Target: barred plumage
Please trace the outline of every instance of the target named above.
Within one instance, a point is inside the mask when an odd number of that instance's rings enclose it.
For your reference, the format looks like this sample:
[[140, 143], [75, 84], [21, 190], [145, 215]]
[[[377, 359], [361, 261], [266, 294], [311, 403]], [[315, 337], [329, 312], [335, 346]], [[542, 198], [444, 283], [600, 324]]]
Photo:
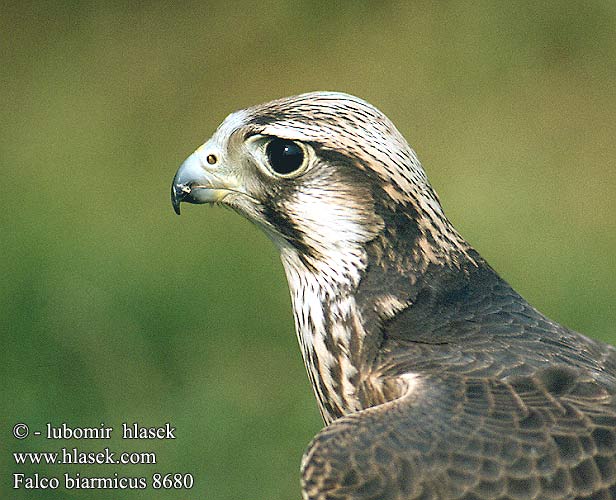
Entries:
[[[176, 175], [172, 189], [173, 204], [179, 214], [179, 202], [223, 203], [262, 227], [279, 248], [291, 292], [296, 328], [302, 353], [326, 426], [313, 442], [302, 463], [302, 486], [305, 499], [539, 499], [616, 498], [616, 350], [552, 322], [531, 306], [502, 280], [450, 224], [413, 150], [383, 113], [361, 99], [341, 93], [319, 92], [277, 100], [230, 114], [213, 136], [186, 161]], [[270, 145], [279, 140], [275, 156]]]

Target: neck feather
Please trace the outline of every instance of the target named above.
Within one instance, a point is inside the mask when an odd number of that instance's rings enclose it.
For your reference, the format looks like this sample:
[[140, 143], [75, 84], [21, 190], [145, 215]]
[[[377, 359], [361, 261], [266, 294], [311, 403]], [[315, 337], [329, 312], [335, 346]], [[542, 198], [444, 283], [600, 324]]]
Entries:
[[360, 282], [361, 274], [365, 268], [365, 255], [361, 252], [352, 250], [338, 255], [333, 260], [305, 262], [293, 248], [283, 248], [281, 254], [290, 289], [297, 336], [307, 371], [325, 421], [329, 422], [345, 414], [360, 410], [363, 406], [357, 390], [367, 371], [367, 360], [363, 356], [363, 346], [366, 333], [363, 328], [363, 322], [355, 300], [354, 293]]
[[[398, 211], [375, 205], [375, 211], [382, 223], [372, 225], [378, 230], [369, 235], [356, 231], [341, 231], [337, 238], [331, 233], [328, 238], [305, 240], [313, 251], [309, 256], [292, 245], [280, 245], [281, 255], [291, 294], [296, 330], [304, 361], [325, 422], [399, 396], [408, 384], [407, 378], [392, 382], [380, 377], [380, 350], [384, 341], [383, 324], [413, 304], [419, 287], [424, 285], [425, 277], [436, 269], [448, 273], [463, 272], [462, 267], [474, 265], [472, 250], [444, 218], [422, 216], [410, 206], [399, 206]], [[360, 240], [344, 236], [363, 234]]]

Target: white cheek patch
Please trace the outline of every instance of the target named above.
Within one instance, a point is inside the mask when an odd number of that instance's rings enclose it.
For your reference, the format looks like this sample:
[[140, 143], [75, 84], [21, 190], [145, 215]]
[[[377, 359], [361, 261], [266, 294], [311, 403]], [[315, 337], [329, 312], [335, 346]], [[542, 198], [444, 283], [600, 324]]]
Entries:
[[360, 209], [356, 204], [339, 195], [335, 195], [332, 191], [323, 192], [317, 188], [306, 191], [298, 191], [291, 201], [291, 209], [296, 217], [296, 225], [301, 229], [305, 225], [306, 229], [303, 233], [314, 241], [314, 244], [323, 248], [340, 249], [344, 248], [345, 243], [364, 243], [368, 237], [366, 229], [362, 227], [360, 217], [358, 213]]
[[345, 285], [357, 285], [366, 260], [364, 245], [373, 235], [372, 230], [366, 220], [362, 219], [362, 210], [346, 191], [337, 192], [308, 186], [307, 188], [297, 191], [287, 202], [286, 206], [295, 226], [302, 234], [304, 243], [313, 250], [317, 258], [310, 260], [313, 267], [319, 271], [323, 280], [328, 283], [335, 283], [334, 287]]

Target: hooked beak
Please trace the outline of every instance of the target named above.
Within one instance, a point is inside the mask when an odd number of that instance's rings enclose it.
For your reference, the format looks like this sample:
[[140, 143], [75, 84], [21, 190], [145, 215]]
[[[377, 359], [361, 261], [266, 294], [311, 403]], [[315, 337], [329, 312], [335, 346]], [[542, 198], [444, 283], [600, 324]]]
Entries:
[[180, 203], [184, 202], [198, 204], [209, 203], [213, 203], [221, 201], [234, 190], [229, 185], [204, 168], [199, 153], [195, 152], [185, 160], [176, 173], [171, 188], [171, 199], [174, 210], [180, 216]]

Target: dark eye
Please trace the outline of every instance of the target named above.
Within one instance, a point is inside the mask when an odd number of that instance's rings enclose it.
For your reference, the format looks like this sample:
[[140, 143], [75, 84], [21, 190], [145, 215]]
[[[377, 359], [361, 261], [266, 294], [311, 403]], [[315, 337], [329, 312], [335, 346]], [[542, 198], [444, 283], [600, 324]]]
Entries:
[[283, 175], [293, 173], [301, 167], [304, 161], [304, 152], [300, 146], [293, 141], [276, 138], [269, 142], [266, 147], [266, 153], [270, 166], [274, 172]]

